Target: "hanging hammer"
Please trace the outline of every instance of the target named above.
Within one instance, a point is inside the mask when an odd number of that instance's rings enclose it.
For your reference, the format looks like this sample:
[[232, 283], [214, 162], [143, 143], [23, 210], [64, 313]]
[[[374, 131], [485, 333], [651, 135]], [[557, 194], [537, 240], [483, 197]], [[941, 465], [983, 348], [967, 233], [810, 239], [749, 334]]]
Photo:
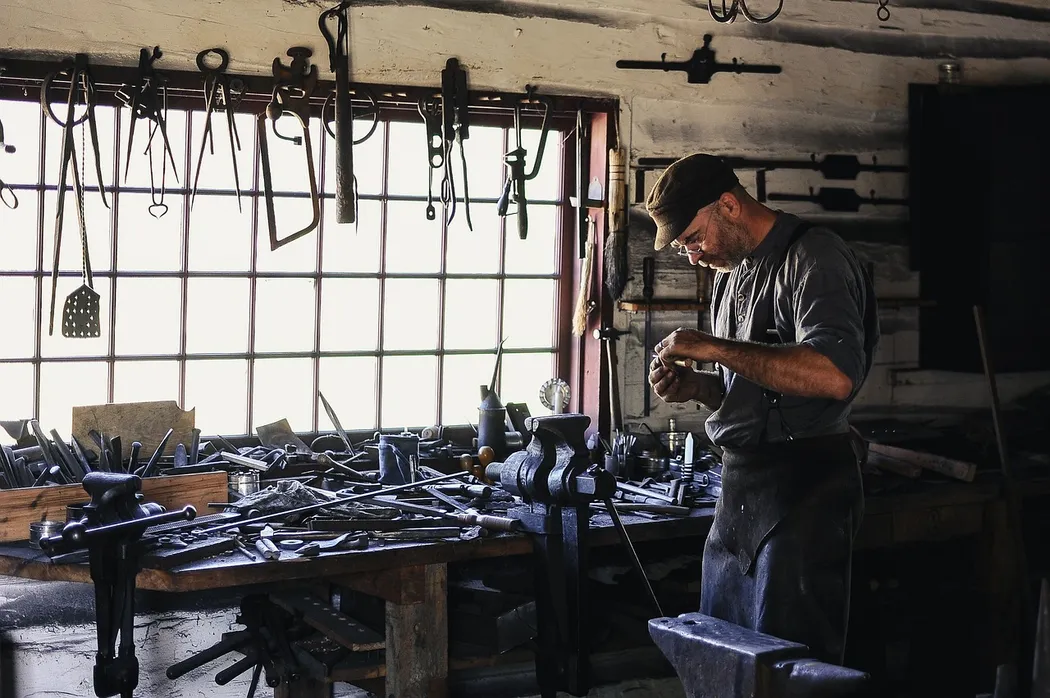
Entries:
[[610, 326], [606, 326], [593, 331], [594, 338], [602, 341], [605, 350], [608, 369], [608, 380], [610, 400], [610, 429], [622, 431], [623, 427], [619, 391], [617, 364], [616, 343], [619, 337], [629, 333]]

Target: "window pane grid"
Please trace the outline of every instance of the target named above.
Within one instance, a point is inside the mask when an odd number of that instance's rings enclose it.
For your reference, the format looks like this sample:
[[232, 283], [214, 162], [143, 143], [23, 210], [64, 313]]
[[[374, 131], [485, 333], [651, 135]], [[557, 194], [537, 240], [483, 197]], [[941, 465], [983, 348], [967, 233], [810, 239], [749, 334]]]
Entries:
[[[442, 393], [451, 389], [473, 392], [474, 386], [446, 385], [446, 358], [487, 364], [486, 375], [491, 371], [495, 348], [507, 330], [505, 317], [507, 281], [547, 282], [557, 288], [562, 282], [561, 270], [553, 266], [550, 270], [507, 269], [508, 249], [507, 222], [503, 217], [486, 224], [498, 235], [497, 264], [493, 270], [480, 272], [449, 271], [449, 227], [445, 222], [439, 198], [441, 171], [434, 171], [435, 207], [439, 215], [435, 227], [438, 238], [436, 267], [431, 271], [403, 271], [405, 258], [398, 258], [398, 269], [388, 269], [388, 255], [412, 255], [414, 250], [388, 245], [391, 206], [417, 205], [427, 201], [427, 197], [413, 193], [391, 192], [391, 180], [399, 176], [391, 161], [391, 130], [387, 121], [381, 125], [382, 157], [378, 191], [360, 194], [359, 202], [376, 202], [378, 211], [379, 245], [378, 264], [374, 271], [326, 271], [325, 235], [347, 234], [348, 229], [338, 230], [327, 215], [323, 215], [315, 231], [308, 236], [314, 238], [310, 268], [291, 270], [278, 268], [284, 263], [268, 257], [266, 265], [262, 264], [261, 254], [270, 254], [264, 218], [259, 210], [263, 205], [257, 157], [257, 139], [253, 128], [250, 137], [241, 129], [241, 146], [251, 154], [251, 172], [241, 169], [243, 216], [250, 220], [250, 249], [246, 270], [222, 271], [224, 267], [201, 269], [194, 267], [192, 224], [200, 222], [191, 211], [188, 186], [196, 166], [196, 153], [199, 143], [194, 143], [195, 133], [202, 127], [199, 120], [184, 118], [179, 124], [186, 146], [176, 151], [180, 182], [165, 189], [165, 202], [170, 206], [166, 215], [175, 218], [169, 225], [178, 239], [163, 241], [172, 248], [160, 256], [169, 261], [177, 249], [176, 261], [167, 268], [136, 268], [136, 264], [121, 259], [136, 244], [147, 254], [152, 253], [153, 241], [136, 241], [135, 235], [144, 233], [138, 223], [133, 230], [122, 217], [130, 215], [132, 208], [148, 204], [149, 188], [125, 183], [123, 167], [128, 114], [121, 109], [110, 109], [107, 114], [104, 130], [112, 133], [111, 153], [103, 153], [104, 175], [109, 182], [104, 184], [111, 208], [89, 224], [88, 233], [93, 252], [98, 244], [103, 252], [101, 258], [93, 253], [93, 276], [103, 296], [104, 317], [103, 322], [104, 353], [80, 351], [71, 341], [61, 337], [60, 326], [52, 339], [46, 336], [50, 296], [51, 259], [44, 245], [53, 230], [53, 220], [45, 206], [45, 198], [49, 193], [53, 201], [57, 189], [55, 172], [48, 173], [49, 161], [57, 157], [60, 133], [47, 125], [45, 115], [38, 113], [40, 136], [35, 175], [20, 176], [12, 186], [24, 194], [19, 197], [23, 206], [36, 204], [33, 245], [35, 260], [34, 268], [0, 270], [0, 282], [22, 278], [32, 283], [34, 306], [32, 316], [35, 322], [32, 337], [32, 352], [21, 351], [13, 355], [0, 355], [0, 366], [25, 366], [32, 371], [32, 410], [35, 415], [54, 414], [56, 401], [49, 390], [56, 384], [54, 379], [42, 380], [43, 367], [53, 365], [81, 365], [92, 368], [92, 386], [104, 379], [104, 391], [93, 398], [91, 391], [81, 393], [87, 401], [111, 401], [125, 395], [138, 395], [140, 379], [145, 373], [132, 371], [130, 366], [139, 365], [146, 371], [152, 366], [164, 369], [163, 385], [173, 384], [174, 394], [158, 395], [155, 399], [176, 399], [187, 408], [195, 407], [186, 400], [201, 399], [202, 388], [195, 383], [191, 391], [189, 384], [205, 374], [192, 366], [224, 362], [232, 368], [243, 362], [244, 395], [228, 395], [226, 399], [242, 403], [240, 407], [230, 404], [233, 413], [243, 416], [243, 432], [248, 434], [256, 425], [255, 416], [273, 413], [269, 406], [256, 404], [257, 393], [272, 401], [274, 392], [271, 382], [256, 386], [257, 376], [271, 381], [277, 365], [268, 362], [279, 360], [302, 360], [308, 362], [308, 373], [296, 373], [300, 378], [309, 377], [311, 399], [304, 420], [293, 420], [293, 428], [302, 431], [318, 429], [324, 421], [316, 395], [319, 389], [324, 392], [322, 360], [366, 360], [374, 362], [374, 413], [372, 427], [423, 426], [419, 424], [406, 425], [395, 423], [380, 423], [384, 415], [400, 414], [391, 400], [412, 401], [414, 396], [384, 390], [384, 381], [392, 379], [383, 372], [385, 359], [390, 358], [393, 364], [420, 370], [420, 396], [425, 395], [435, 423], [443, 423], [453, 415], [445, 415], [447, 401]], [[189, 322], [188, 314], [203, 312], [194, 308], [194, 282], [209, 279], [244, 280], [248, 287], [248, 306], [243, 311], [247, 318], [246, 347], [241, 351], [193, 351], [191, 333], [197, 331]], [[338, 280], [374, 280], [378, 286], [379, 311], [376, 321], [376, 349], [324, 349], [322, 319], [326, 282]], [[306, 345], [299, 348], [260, 345], [260, 290], [264, 284], [285, 282], [311, 284], [312, 308], [302, 307], [312, 311], [313, 323], [307, 330]], [[435, 335], [426, 349], [387, 347], [391, 320], [382, 309], [387, 307], [392, 287], [387, 282], [434, 283], [436, 316]], [[453, 309], [448, 305], [448, 282], [487, 281], [495, 283], [495, 336], [491, 338], [493, 348], [482, 348], [492, 328], [482, 327], [476, 344], [446, 348], [449, 312], [462, 312], [462, 302]], [[152, 329], [172, 338], [168, 340], [139, 336], [135, 333], [146, 318], [135, 316], [131, 309], [142, 306], [126, 305], [137, 296], [147, 296], [140, 283], [168, 284], [170, 300], [166, 302], [163, 322]], [[65, 255], [71, 246], [79, 259], [79, 239], [70, 233], [71, 192], [67, 191], [66, 215], [63, 240], [63, 262], [58, 275], [68, 283], [82, 276]], [[334, 150], [326, 138], [320, 138], [316, 146], [318, 185], [324, 207], [334, 201], [334, 193], [328, 190], [331, 184], [326, 175], [326, 165]], [[549, 343], [504, 348], [505, 357], [521, 354], [548, 358], [552, 368], [559, 346], [552, 332]], [[557, 209], [566, 205], [561, 188], [554, 194], [530, 199], [530, 214], [545, 207]], [[496, 158], [494, 166], [469, 170], [469, 176], [475, 181], [494, 178], [500, 182], [504, 175], [502, 161]], [[476, 236], [483, 206], [494, 207], [496, 199], [488, 195], [470, 199]], [[557, 160], [559, 168], [563, 165], [559, 133], [552, 131], [545, 156], [546, 161]], [[205, 197], [212, 200], [227, 200], [234, 195], [233, 189], [202, 189], [198, 191], [195, 204], [200, 204]], [[60, 325], [64, 293], [60, 284], [56, 305], [56, 325]], [[85, 200], [98, 199], [99, 187], [93, 182], [85, 187]], [[497, 130], [504, 149], [514, 136], [506, 126]], [[298, 199], [308, 196], [307, 192], [277, 191], [276, 196]], [[144, 155], [138, 151], [146, 139], [138, 132], [132, 161]], [[460, 225], [466, 215], [461, 197], [458, 202], [456, 225]], [[412, 226], [405, 228], [410, 236], [429, 234]], [[218, 148], [215, 156], [206, 154], [203, 167], [219, 157]], [[88, 162], [79, 164], [82, 169], [94, 168], [89, 151]], [[286, 235], [288, 228], [279, 221], [279, 232]], [[556, 260], [555, 251], [548, 249], [541, 251]], [[231, 433], [232, 423], [227, 420], [225, 433]], [[53, 349], [45, 350], [45, 339], [50, 340]], [[459, 175], [458, 153], [454, 153], [456, 170]], [[221, 324], [224, 317], [208, 318]], [[497, 388], [502, 384], [502, 373], [497, 378]], [[554, 237], [559, 238], [561, 233], [559, 224]], [[79, 137], [77, 133], [78, 159], [80, 155]], [[560, 223], [561, 213], [552, 217]], [[23, 141], [19, 147], [32, 147]], [[6, 164], [0, 158], [0, 171]], [[279, 254], [290, 248], [283, 248], [275, 254]], [[343, 302], [354, 303], [349, 297]]]

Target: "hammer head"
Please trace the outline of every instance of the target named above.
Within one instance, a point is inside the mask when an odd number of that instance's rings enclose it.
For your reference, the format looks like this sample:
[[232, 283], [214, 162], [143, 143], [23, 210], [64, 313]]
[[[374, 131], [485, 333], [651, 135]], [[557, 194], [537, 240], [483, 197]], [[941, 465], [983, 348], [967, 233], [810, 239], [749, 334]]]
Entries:
[[627, 331], [622, 331], [610, 326], [593, 329], [593, 337], [596, 339], [606, 341], [616, 341], [620, 337], [630, 333]]

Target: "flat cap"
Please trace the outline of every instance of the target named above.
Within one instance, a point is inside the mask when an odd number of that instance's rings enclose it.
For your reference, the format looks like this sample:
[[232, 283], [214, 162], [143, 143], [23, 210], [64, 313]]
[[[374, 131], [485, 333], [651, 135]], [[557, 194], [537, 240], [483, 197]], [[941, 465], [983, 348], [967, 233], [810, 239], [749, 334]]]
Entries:
[[645, 207], [657, 226], [654, 248], [660, 251], [683, 233], [700, 209], [718, 200], [721, 195], [740, 183], [733, 170], [721, 157], [698, 153], [676, 160], [661, 175], [650, 191]]

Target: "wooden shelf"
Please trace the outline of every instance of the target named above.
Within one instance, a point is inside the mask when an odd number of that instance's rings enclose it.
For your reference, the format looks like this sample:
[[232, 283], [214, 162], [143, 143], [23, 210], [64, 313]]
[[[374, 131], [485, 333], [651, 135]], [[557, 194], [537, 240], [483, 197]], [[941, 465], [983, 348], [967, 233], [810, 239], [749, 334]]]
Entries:
[[621, 311], [628, 312], [643, 312], [647, 310], [656, 311], [696, 311], [705, 310], [710, 306], [708, 302], [699, 302], [695, 300], [687, 299], [654, 299], [650, 304], [643, 300], [637, 301], [619, 301], [618, 306]]

